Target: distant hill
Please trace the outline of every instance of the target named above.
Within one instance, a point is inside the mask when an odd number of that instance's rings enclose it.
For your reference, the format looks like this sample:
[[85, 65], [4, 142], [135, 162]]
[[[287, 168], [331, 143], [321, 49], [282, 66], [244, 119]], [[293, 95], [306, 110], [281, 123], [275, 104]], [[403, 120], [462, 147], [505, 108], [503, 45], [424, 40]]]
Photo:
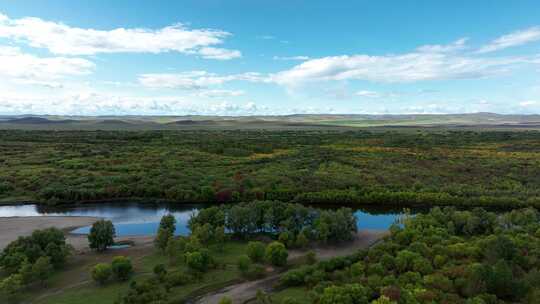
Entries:
[[472, 114], [450, 114], [446, 115], [426, 114], [388, 115], [340, 114], [299, 114], [279, 116], [167, 116], [68, 116], [30, 115], [8, 116], [0, 116], [0, 129], [79, 130], [160, 130], [203, 129], [311, 129], [364, 128], [372, 127], [383, 128], [418, 128], [422, 127], [439, 128], [501, 128], [540, 129], [540, 115], [506, 115], [491, 113], [474, 113]]

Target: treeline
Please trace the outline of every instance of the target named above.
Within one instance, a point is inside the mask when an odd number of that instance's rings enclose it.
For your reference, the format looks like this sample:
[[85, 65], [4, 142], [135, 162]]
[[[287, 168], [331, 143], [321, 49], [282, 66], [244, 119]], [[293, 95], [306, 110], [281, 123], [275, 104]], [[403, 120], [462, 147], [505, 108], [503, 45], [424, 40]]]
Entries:
[[340, 208], [336, 210], [325, 210], [308, 207], [300, 204], [286, 203], [275, 201], [252, 201], [254, 202], [209, 207], [201, 210], [189, 220], [189, 226], [191, 230], [196, 232], [198, 228], [207, 226], [209, 231], [214, 227], [224, 227], [235, 236], [246, 239], [258, 234], [270, 235], [280, 239], [286, 245], [295, 243], [299, 236], [312, 241], [332, 242], [347, 241], [353, 239], [357, 230], [356, 218], [350, 208]]
[[413, 205], [500, 206], [539, 206], [540, 196], [540, 132], [477, 132], [455, 131], [442, 132], [292, 131], [139, 131], [135, 132], [109, 131], [80, 132], [24, 131], [0, 131], [0, 201], [34, 200], [48, 204], [56, 204], [88, 201], [135, 200], [164, 200], [181, 203], [229, 203], [256, 200], [277, 200], [289, 202], [317, 204], [364, 204], [409, 206]]
[[536, 303], [540, 296], [540, 213], [534, 209], [516, 210], [500, 215], [478, 208], [471, 211], [460, 211], [448, 208], [435, 208], [426, 214], [421, 214], [405, 219], [403, 226], [395, 225], [391, 228], [391, 235], [375, 246], [347, 257], [340, 257], [292, 270], [281, 277], [280, 282], [281, 287], [303, 286], [311, 290], [308, 295], [314, 303], [461, 303], [471, 304], [506, 303]]

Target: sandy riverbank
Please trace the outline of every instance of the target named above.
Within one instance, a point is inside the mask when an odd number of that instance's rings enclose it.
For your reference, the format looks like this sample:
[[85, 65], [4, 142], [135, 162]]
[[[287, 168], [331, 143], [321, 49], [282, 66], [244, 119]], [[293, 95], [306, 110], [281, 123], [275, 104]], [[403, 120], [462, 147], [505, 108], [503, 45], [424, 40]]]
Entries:
[[[61, 216], [32, 216], [28, 217], [10, 217], [0, 218], [0, 251], [11, 242], [15, 240], [20, 236], [29, 236], [34, 230], [55, 227], [66, 232], [66, 241], [73, 246], [76, 251], [88, 251], [88, 241], [86, 235], [71, 234], [70, 231], [80, 227], [87, 226], [100, 219], [95, 217]], [[120, 241], [129, 240], [134, 241], [137, 246], [145, 246], [152, 243], [154, 236], [130, 236], [128, 237], [121, 237], [115, 238], [115, 241]]]
[[[64, 230], [66, 232], [79, 227], [90, 225], [99, 219], [98, 218], [92, 217], [57, 216], [41, 216], [37, 217], [12, 217], [0, 218], [0, 250], [7, 246], [10, 242], [15, 240], [20, 236], [29, 236], [34, 230], [55, 227]], [[79, 244], [72, 244], [77, 248]], [[67, 236], [69, 242], [71, 235]]]

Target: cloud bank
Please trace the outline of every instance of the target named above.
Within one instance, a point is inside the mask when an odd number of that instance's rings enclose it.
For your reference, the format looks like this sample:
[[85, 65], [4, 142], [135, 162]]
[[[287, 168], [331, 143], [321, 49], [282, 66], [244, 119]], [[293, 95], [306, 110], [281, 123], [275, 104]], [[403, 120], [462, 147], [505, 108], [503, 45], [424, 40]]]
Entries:
[[108, 30], [102, 30], [87, 28], [72, 27], [62, 23], [48, 21], [33, 17], [27, 17], [19, 19], [12, 19], [5, 15], [0, 14], [0, 37], [22, 41], [35, 48], [44, 48], [57, 55], [93, 55], [103, 53], [150, 53], [177, 52], [187, 54], [195, 54], [208, 59], [226, 60], [241, 57], [241, 52], [237, 50], [231, 50], [215, 47], [224, 43], [224, 39], [232, 35], [227, 31], [209, 29], [191, 29], [180, 23], [157, 29], [135, 28], [119, 28]]

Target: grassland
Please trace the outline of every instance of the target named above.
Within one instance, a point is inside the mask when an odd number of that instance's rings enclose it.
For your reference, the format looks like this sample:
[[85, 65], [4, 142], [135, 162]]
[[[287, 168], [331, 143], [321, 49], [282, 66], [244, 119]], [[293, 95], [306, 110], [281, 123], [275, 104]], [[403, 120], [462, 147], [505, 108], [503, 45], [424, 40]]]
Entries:
[[[53, 276], [49, 281], [46, 289], [27, 295], [26, 300], [40, 304], [81, 304], [96, 303], [111, 304], [127, 291], [131, 281], [143, 279], [152, 275], [153, 267], [159, 264], [168, 264], [167, 258], [150, 245], [140, 249], [115, 252], [111, 251], [104, 255], [89, 253], [85, 256], [76, 256], [66, 268]], [[171, 290], [171, 301], [181, 301], [201, 291], [216, 289], [234, 280], [242, 280], [236, 265], [238, 257], [245, 254], [246, 243], [232, 241], [225, 244], [223, 251], [211, 249], [211, 254], [221, 266], [204, 274], [201, 279], [180, 287], [176, 287]], [[133, 260], [135, 273], [130, 281], [121, 283], [117, 282], [111, 282], [104, 286], [100, 286], [91, 280], [89, 273], [92, 266], [99, 262], [109, 262], [115, 255], [126, 254]], [[175, 266], [168, 266], [168, 271], [187, 271], [187, 267], [182, 263]]]

